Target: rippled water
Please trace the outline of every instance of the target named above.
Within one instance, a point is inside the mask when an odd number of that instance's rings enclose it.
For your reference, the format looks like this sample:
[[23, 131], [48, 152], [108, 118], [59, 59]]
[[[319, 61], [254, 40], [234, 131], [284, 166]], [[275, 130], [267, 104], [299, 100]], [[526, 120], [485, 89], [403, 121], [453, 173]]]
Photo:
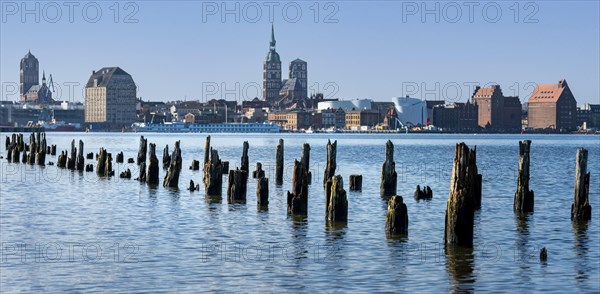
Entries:
[[[249, 178], [247, 204], [210, 203], [205, 200], [203, 191], [190, 192], [186, 190], [190, 179], [201, 183], [203, 172], [187, 170], [193, 158], [202, 161], [205, 135], [195, 134], [145, 134], [150, 143], [156, 143], [159, 160], [165, 145], [181, 140], [184, 167], [178, 191], [149, 187], [134, 180], [98, 179], [94, 173], [73, 172], [50, 166], [44, 168], [1, 162], [0, 215], [2, 251], [0, 274], [2, 292], [34, 291], [41, 292], [98, 290], [103, 291], [177, 291], [222, 290], [247, 292], [380, 291], [438, 292], [451, 290], [576, 291], [600, 291], [600, 172], [600, 142], [598, 136], [552, 135], [416, 135], [292, 134], [262, 135], [232, 134], [212, 135], [212, 145], [232, 167], [239, 165], [244, 139], [250, 142], [250, 170], [259, 160], [271, 181], [268, 212], [256, 208], [255, 180]], [[476, 213], [474, 249], [455, 248], [445, 251], [443, 245], [444, 213], [448, 192], [454, 145], [462, 141], [477, 148], [478, 167], [483, 176], [483, 197], [481, 210]], [[327, 139], [338, 140], [337, 172], [343, 176], [347, 191], [349, 174], [363, 174], [363, 192], [348, 192], [349, 220], [345, 226], [327, 227], [322, 182]], [[386, 139], [394, 141], [399, 193], [404, 196], [409, 215], [409, 235], [402, 239], [386, 239], [385, 231], [386, 204], [379, 195], [380, 172]], [[309, 214], [306, 220], [294, 220], [286, 214], [286, 191], [290, 190], [293, 159], [300, 157], [302, 143], [310, 143], [313, 183], [309, 190]], [[73, 138], [85, 141], [85, 152], [96, 152], [102, 145], [114, 154], [123, 150], [125, 158], [136, 157], [140, 134], [110, 134], [48, 133], [48, 141], [65, 151]], [[577, 147], [589, 149], [590, 193], [593, 217], [586, 227], [574, 226], [570, 219]], [[518, 159], [518, 140], [531, 139], [531, 187], [535, 192], [535, 212], [525, 218], [517, 218], [512, 210]], [[280, 136], [285, 139], [286, 180], [282, 188], [274, 185], [275, 147]], [[430, 201], [417, 201], [411, 196], [417, 184], [431, 186], [435, 197]], [[548, 247], [548, 261], [541, 264], [537, 253], [542, 246]], [[136, 169], [134, 164], [114, 164], [116, 174], [127, 168]]]

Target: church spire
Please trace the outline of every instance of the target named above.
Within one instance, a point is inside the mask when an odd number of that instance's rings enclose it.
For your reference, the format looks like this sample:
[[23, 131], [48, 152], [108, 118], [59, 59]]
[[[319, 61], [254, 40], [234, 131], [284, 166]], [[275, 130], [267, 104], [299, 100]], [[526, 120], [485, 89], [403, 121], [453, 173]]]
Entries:
[[272, 30], [271, 35], [270, 48], [271, 50], [275, 50], [276, 40], [275, 42], [274, 29], [274, 25], [272, 22]]
[[42, 84], [45, 85], [46, 83], [45, 71], [43, 71]]

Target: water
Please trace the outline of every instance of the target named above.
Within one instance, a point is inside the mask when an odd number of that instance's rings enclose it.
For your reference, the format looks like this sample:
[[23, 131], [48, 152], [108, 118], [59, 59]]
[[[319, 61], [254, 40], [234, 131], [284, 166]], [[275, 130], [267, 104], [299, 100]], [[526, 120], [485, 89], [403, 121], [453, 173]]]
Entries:
[[[379, 291], [437, 292], [458, 290], [573, 291], [600, 292], [600, 173], [600, 142], [598, 136], [554, 135], [421, 135], [289, 134], [265, 135], [232, 134], [212, 135], [212, 144], [232, 168], [239, 164], [244, 139], [250, 142], [250, 169], [254, 170], [256, 161], [262, 162], [271, 183], [268, 212], [256, 210], [255, 179], [249, 178], [247, 204], [210, 203], [205, 200], [202, 184], [200, 193], [186, 191], [189, 181], [202, 182], [202, 172], [188, 170], [192, 158], [202, 161], [205, 136], [196, 134], [146, 134], [149, 142], [156, 143], [159, 160], [165, 145], [181, 139], [183, 167], [178, 191], [149, 187], [136, 181], [117, 178], [98, 179], [94, 173], [80, 173], [49, 167], [44, 168], [1, 162], [0, 220], [2, 233], [1, 288], [3, 292], [109, 291], [113, 292], [150, 291], [196, 292], [200, 290], [220, 290], [248, 292]], [[462, 141], [477, 148], [478, 167], [483, 176], [482, 208], [476, 213], [474, 249], [443, 250], [444, 208], [448, 197], [454, 145]], [[363, 192], [348, 192], [349, 220], [345, 226], [326, 226], [322, 181], [327, 139], [338, 140], [337, 173], [343, 176], [346, 191], [350, 174], [363, 174]], [[385, 231], [386, 204], [379, 195], [380, 172], [386, 139], [394, 141], [399, 193], [404, 196], [409, 215], [409, 234], [405, 239], [386, 239]], [[310, 143], [313, 182], [309, 190], [309, 214], [306, 220], [294, 220], [286, 214], [286, 192], [290, 190], [293, 159], [300, 157], [302, 143]], [[126, 159], [137, 155], [139, 134], [111, 134], [48, 133], [48, 144], [58, 144], [58, 151], [68, 149], [71, 139], [84, 139], [86, 154], [104, 146], [114, 155], [123, 150]], [[576, 150], [579, 146], [589, 149], [590, 194], [593, 216], [587, 227], [574, 226], [569, 218], [572, 204]], [[524, 219], [517, 218], [512, 210], [518, 159], [518, 140], [531, 139], [531, 188], [535, 193], [535, 212]], [[286, 178], [283, 187], [274, 186], [275, 147], [280, 137], [285, 139]], [[411, 196], [417, 184], [430, 186], [435, 194], [431, 201], [417, 201]], [[537, 253], [544, 245], [548, 250], [548, 261], [541, 264]], [[116, 174], [128, 167], [136, 174], [135, 165], [114, 164]]]

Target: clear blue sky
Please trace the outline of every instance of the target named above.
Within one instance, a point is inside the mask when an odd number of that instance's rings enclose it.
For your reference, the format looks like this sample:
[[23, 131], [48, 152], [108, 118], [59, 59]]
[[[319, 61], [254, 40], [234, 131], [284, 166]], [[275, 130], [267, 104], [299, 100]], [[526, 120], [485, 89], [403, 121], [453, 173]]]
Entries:
[[[389, 101], [390, 97], [410, 94], [415, 97], [464, 101], [470, 97], [472, 84], [499, 83], [506, 95], [519, 95], [524, 102], [536, 83], [554, 83], [566, 78], [579, 103], [600, 103], [600, 56], [599, 1], [550, 1], [528, 2], [470, 2], [475, 6], [462, 2], [352, 1], [320, 3], [317, 16], [313, 0], [284, 5], [289, 2], [277, 2], [273, 9], [277, 47], [286, 77], [288, 63], [298, 57], [307, 61], [309, 68], [309, 84], [329, 97], [346, 99], [361, 98]], [[113, 1], [83, 2], [71, 7], [61, 2], [27, 2], [2, 0], [0, 15], [0, 79], [2, 83], [2, 99], [18, 100], [11, 87], [19, 82], [19, 60], [30, 50], [39, 60], [41, 69], [51, 74], [62, 91], [59, 98], [83, 101], [83, 87], [92, 71], [105, 66], [118, 66], [132, 75], [144, 100], [158, 100], [227, 98], [250, 99], [258, 92], [256, 86], [262, 84], [262, 64], [267, 52], [271, 26], [268, 2], [172, 1], [119, 2], [118, 16]], [[79, 83], [70, 98], [64, 83]], [[222, 4], [232, 9], [239, 5], [237, 13], [224, 15]], [[422, 15], [423, 9], [434, 9], [433, 13]], [[302, 16], [295, 17], [298, 7]], [[262, 14], [256, 17], [257, 6]], [[35, 9], [27, 14], [23, 9]]]

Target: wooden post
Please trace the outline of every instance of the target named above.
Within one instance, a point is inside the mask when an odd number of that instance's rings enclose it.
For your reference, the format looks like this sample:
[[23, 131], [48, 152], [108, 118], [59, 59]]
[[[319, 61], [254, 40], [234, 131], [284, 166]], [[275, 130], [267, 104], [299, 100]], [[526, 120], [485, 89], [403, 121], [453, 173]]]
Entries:
[[63, 150], [62, 152], [61, 150], [61, 154], [58, 155], [57, 162], [57, 167], [62, 168], [66, 168], [67, 162], [67, 152]]
[[131, 179], [131, 171], [128, 167], [128, 169], [120, 173], [119, 177], [122, 178], [127, 179]]
[[407, 207], [403, 200], [402, 196], [394, 195], [389, 199], [388, 203], [388, 207], [386, 217], [386, 234], [408, 234], [408, 218]]
[[326, 185], [327, 181], [331, 180], [331, 179], [335, 174], [336, 166], [337, 140], [332, 144], [329, 139], [328, 141], [327, 146], [327, 161], [324, 173], [323, 183]]
[[349, 182], [349, 190], [352, 191], [362, 191], [362, 175], [350, 175]]
[[195, 171], [199, 170], [200, 162], [197, 160], [192, 160], [192, 163], [190, 167], [189, 168], [190, 170]]
[[139, 146], [137, 158], [137, 165], [139, 166], [142, 162], [146, 162], [147, 146], [147, 139], [144, 138], [144, 136], [141, 136]]
[[5, 143], [5, 150], [9, 150], [10, 142], [10, 137], [8, 136], [6, 136]]
[[51, 149], [50, 154], [53, 156], [57, 155], [56, 154], [56, 150], [57, 148], [55, 144], [53, 144], [52, 146], [51, 144]]
[[29, 158], [30, 158], [28, 154], [27, 153], [27, 149], [24, 149], [22, 155], [22, 162], [23, 164], [28, 163]]
[[331, 185], [331, 189], [327, 211], [327, 221], [347, 221], [348, 208], [348, 204], [346, 192], [343, 188], [343, 180], [342, 176], [339, 175], [332, 177]]
[[268, 209], [268, 205], [269, 203], [268, 199], [269, 195], [268, 178], [263, 177], [258, 178], [256, 191], [257, 197], [257, 205], [259, 209]]
[[246, 171], [239, 169], [234, 170], [230, 170], [228, 180], [228, 203], [246, 203], [246, 196], [243, 190], [245, 185], [244, 181], [247, 179]]
[[182, 160], [180, 146], [180, 141], [176, 141], [175, 144], [174, 150], [171, 156], [171, 160], [168, 171], [164, 179], [163, 186], [173, 188], [178, 188], [179, 175], [181, 171], [182, 165]]
[[145, 183], [147, 180], [147, 171], [146, 162], [142, 160], [138, 166], [139, 172], [138, 178], [135, 179], [139, 181], [140, 182]]
[[207, 166], [206, 165], [210, 159], [211, 153], [210, 140], [211, 138], [209, 134], [206, 138], [204, 150], [204, 157], [203, 168]]
[[81, 140], [79, 140], [75, 164], [77, 170], [80, 171], [84, 171], [85, 161], [83, 154], [84, 150], [84, 142]]
[[571, 219], [577, 221], [585, 220], [590, 220], [592, 215], [592, 209], [589, 203], [589, 192], [590, 174], [587, 170], [588, 149], [578, 148], [576, 156], [576, 171], [575, 176], [574, 199], [571, 209]]
[[382, 166], [381, 182], [380, 187], [380, 193], [382, 197], [388, 197], [396, 195], [397, 191], [397, 174], [395, 170], [394, 153], [394, 146], [390, 139], [386, 144], [386, 157], [385, 161]]
[[199, 190], [199, 184], [195, 184], [193, 180], [191, 178], [189, 185], [188, 190], [192, 192], [198, 190]]
[[304, 168], [307, 172], [308, 176], [308, 184], [311, 185], [312, 179], [312, 173], [311, 173], [309, 165], [310, 161], [310, 151], [311, 149], [309, 144], [305, 143], [302, 148], [302, 152], [301, 163], [303, 164]]
[[156, 155], [156, 144], [150, 143], [149, 146], [148, 154], [149, 158], [149, 163], [147, 172], [147, 183], [150, 185], [158, 185], [159, 181], [159, 163], [158, 159]]
[[248, 153], [249, 145], [247, 141], [244, 141], [243, 146], [243, 150], [241, 160], [241, 165], [240, 170], [241, 170], [245, 172], [240, 175], [242, 176], [241, 181], [240, 192], [243, 196], [244, 200], [244, 202], [247, 194], [247, 182], [249, 174], [249, 162]]
[[205, 164], [204, 169], [204, 175], [205, 195], [208, 197], [222, 197], [222, 179], [223, 175], [222, 168], [222, 163], [219, 158], [218, 151], [211, 148], [210, 151], [210, 157], [209, 161]]
[[282, 185], [283, 183], [284, 161], [284, 140], [280, 138], [278, 144], [276, 148], [276, 162], [275, 179], [276, 177], [275, 184], [278, 185]]
[[308, 186], [307, 173], [302, 164], [296, 160], [294, 162], [294, 167], [292, 179], [292, 193], [288, 192], [287, 194], [288, 212], [292, 214], [305, 215], [307, 214], [308, 192]]
[[525, 213], [534, 211], [534, 192], [529, 189], [530, 169], [530, 149], [531, 141], [529, 140], [519, 141], [519, 162], [517, 184], [517, 190], [514, 197], [514, 203], [513, 208], [515, 212], [523, 212]]
[[259, 179], [264, 177], [265, 175], [264, 169], [263, 171], [262, 168], [262, 164], [259, 162], [257, 162], [256, 165], [256, 169], [257, 170], [253, 171], [253, 178]]
[[112, 168], [112, 155], [111, 153], [107, 153], [105, 168], [106, 168], [105, 175], [110, 176], [114, 176], [114, 171]]
[[465, 143], [460, 143], [456, 145], [453, 167], [450, 184], [450, 189], [445, 216], [445, 225], [444, 240], [445, 244], [458, 245], [463, 246], [472, 247], [473, 243], [473, 227], [474, 221], [475, 201], [478, 177], [476, 166], [476, 149], [470, 150]]
[[37, 151], [35, 134], [33, 132], [30, 136], [29, 155], [25, 158], [27, 158], [27, 163], [33, 165], [35, 162], [35, 155]]
[[35, 157], [36, 157], [36, 163], [41, 166], [45, 166], [45, 160], [48, 147], [45, 135], [45, 133], [42, 133], [41, 137], [41, 141], [39, 142], [39, 146], [38, 151]]
[[418, 184], [414, 193], [414, 195], [413, 193], [415, 199], [419, 200], [422, 199], [431, 199], [433, 195], [431, 188], [428, 186], [423, 187], [423, 189], [422, 190]]
[[222, 161], [222, 174], [228, 174], [229, 170], [229, 161]]
[[117, 153], [115, 161], [117, 163], [123, 163], [124, 161], [124, 156], [123, 152], [118, 152], [120, 153]]
[[88, 172], [93, 172], [94, 170], [93, 164], [87, 164], [85, 167], [85, 171]]
[[86, 157], [88, 159], [94, 159], [94, 154], [95, 153], [91, 152], [87, 154]]
[[[96, 172], [98, 176], [105, 176], [106, 166], [107, 153], [105, 149], [104, 148], [100, 148], [98, 154], [98, 156], [96, 168]], [[58, 164], [60, 164], [61, 159], [60, 155], [58, 159]], [[62, 157], [62, 152], [61, 155]]]
[[70, 155], [69, 156], [67, 162], [67, 168], [70, 170], [75, 170], [76, 166], [76, 158], [77, 150], [75, 146], [75, 140], [73, 139], [71, 143]]
[[167, 144], [163, 150], [163, 155], [162, 160], [163, 168], [166, 169], [169, 167], [171, 158], [169, 152], [169, 148]]

